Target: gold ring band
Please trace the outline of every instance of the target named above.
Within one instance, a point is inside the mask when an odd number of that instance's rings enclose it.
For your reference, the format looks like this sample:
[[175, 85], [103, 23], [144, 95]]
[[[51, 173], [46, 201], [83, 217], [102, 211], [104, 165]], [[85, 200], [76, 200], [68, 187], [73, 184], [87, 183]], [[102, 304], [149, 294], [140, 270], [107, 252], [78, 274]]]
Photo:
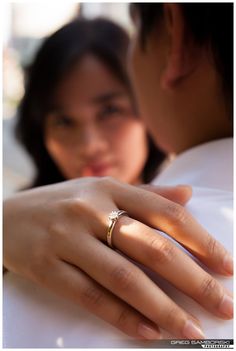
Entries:
[[118, 221], [119, 217], [124, 216], [128, 216], [128, 213], [126, 211], [122, 210], [118, 210], [116, 211], [112, 211], [108, 217], [109, 221], [107, 233], [107, 242], [109, 246], [109, 247], [113, 248], [112, 241], [112, 236], [113, 230], [117, 221]]

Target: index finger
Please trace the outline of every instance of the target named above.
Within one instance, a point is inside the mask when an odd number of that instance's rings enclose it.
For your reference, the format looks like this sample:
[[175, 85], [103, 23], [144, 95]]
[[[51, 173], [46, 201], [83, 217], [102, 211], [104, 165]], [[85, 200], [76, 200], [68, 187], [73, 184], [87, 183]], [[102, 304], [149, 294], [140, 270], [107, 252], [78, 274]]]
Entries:
[[166, 233], [182, 244], [185, 247], [196, 257], [207, 266], [216, 272], [225, 275], [233, 275], [233, 260], [229, 252], [201, 226], [187, 210], [182, 206], [151, 192], [115, 181], [113, 191], [114, 199], [118, 208], [127, 211], [131, 217], [136, 219], [152, 227], [160, 230]]

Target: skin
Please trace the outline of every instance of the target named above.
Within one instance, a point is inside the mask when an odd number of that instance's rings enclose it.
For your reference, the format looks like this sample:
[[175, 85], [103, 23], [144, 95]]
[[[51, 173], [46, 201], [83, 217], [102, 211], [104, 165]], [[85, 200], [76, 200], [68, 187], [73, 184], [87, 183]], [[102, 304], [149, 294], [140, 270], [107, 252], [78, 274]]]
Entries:
[[[195, 255], [210, 268], [223, 275], [232, 275], [232, 262], [230, 267], [226, 263], [229, 257], [225, 249], [206, 232], [182, 206], [192, 196], [190, 187], [164, 188], [155, 188], [156, 195], [153, 187], [144, 189], [125, 184], [111, 178], [100, 178], [86, 177], [36, 189], [20, 193], [11, 199], [7, 199], [4, 204], [4, 265], [9, 269], [33, 281], [82, 306], [127, 334], [138, 339], [157, 339], [161, 337], [158, 326], [165, 329], [178, 338], [204, 338], [199, 322], [176, 304], [135, 265], [105, 244], [109, 212], [121, 208], [127, 211], [131, 217], [121, 217], [115, 227], [113, 234], [113, 244], [118, 250], [155, 271], [195, 300], [213, 314], [224, 319], [232, 319], [233, 305], [230, 310], [227, 303], [231, 298], [230, 293], [188, 256], [174, 245], [170, 240], [164, 238], [151, 228], [157, 227], [184, 244], [186, 248], [195, 251]], [[185, 279], [175, 279], [183, 275]]]
[[64, 175], [66, 179], [72, 179], [83, 176], [110, 176], [132, 184], [141, 183], [140, 175], [148, 155], [146, 131], [143, 125], [134, 112], [130, 96], [126, 88], [105, 65], [92, 55], [87, 55], [71, 69], [57, 87], [53, 101], [53, 108], [46, 117], [45, 134], [45, 144], [50, 155]]
[[[20, 274], [82, 306], [129, 335], [141, 339], [157, 339], [161, 337], [159, 327], [167, 330], [176, 338], [204, 338], [198, 321], [181, 308], [158, 288], [137, 266], [105, 245], [109, 213], [116, 209], [123, 209], [129, 213], [129, 217], [121, 217], [114, 228], [113, 237], [113, 244], [118, 250], [155, 271], [216, 316], [223, 319], [231, 319], [233, 315], [232, 295], [208, 273], [170, 242], [151, 228], [157, 228], [170, 235], [182, 244], [209, 268], [222, 275], [229, 276], [233, 274], [233, 262], [231, 257], [225, 250], [186, 210], [183, 206], [191, 196], [191, 190], [187, 187], [164, 189], [150, 187], [145, 189], [125, 184], [110, 178], [93, 178], [88, 177], [20, 193], [15, 197], [4, 202], [4, 264], [7, 268]], [[178, 134], [178, 124], [174, 122], [175, 117], [172, 102], [178, 103], [176, 95], [183, 99], [177, 88], [182, 86], [184, 80], [189, 78], [193, 84], [192, 75], [186, 74], [186, 66], [181, 65], [182, 60], [177, 51], [166, 74], [159, 74], [169, 64], [164, 59], [155, 74], [157, 89], [154, 101], [143, 91], [142, 109], [151, 114], [147, 121], [154, 136], [167, 132], [170, 115], [167, 113], [168, 122], [162, 121], [160, 132], [155, 132], [156, 124], [154, 117], [155, 112], [173, 111], [171, 128]], [[146, 72], [150, 84], [155, 84], [148, 66], [152, 63], [144, 58], [158, 59], [155, 55], [157, 49], [153, 41], [147, 58], [135, 41], [132, 58], [138, 95], [142, 90], [141, 83], [142, 69]], [[162, 32], [163, 51], [171, 42], [174, 47], [164, 53], [174, 52], [177, 45], [173, 35], [183, 27], [182, 18], [168, 12]], [[173, 133], [173, 140], [161, 144], [166, 150], [180, 152], [202, 140], [203, 135], [207, 135], [207, 131], [192, 133], [192, 141], [182, 141]], [[214, 92], [219, 90], [219, 82], [215, 73], [211, 72], [212, 76], [210, 89], [215, 81]], [[211, 108], [214, 95], [212, 91], [209, 95], [209, 111], [213, 112]], [[192, 105], [193, 116], [197, 116], [196, 110], [201, 108]], [[202, 113], [206, 108], [207, 98], [201, 106]], [[173, 4], [166, 8], [175, 11], [177, 7]], [[185, 104], [190, 92], [183, 90], [181, 94], [189, 93], [184, 100]], [[146, 81], [144, 81], [146, 88], [154, 96]], [[159, 99], [162, 95], [165, 101], [159, 101], [156, 97], [157, 92]], [[161, 117], [157, 113], [156, 117], [161, 124]], [[224, 110], [219, 98], [218, 106]], [[197, 70], [194, 82], [198, 81]], [[170, 107], [166, 102], [168, 96]], [[207, 65], [204, 59], [201, 64]], [[221, 135], [225, 134], [223, 127]], [[159, 136], [160, 143], [163, 138]]]
[[141, 47], [139, 39], [140, 33], [140, 20], [137, 12], [133, 14], [137, 31], [134, 37], [130, 54], [131, 63], [130, 65], [134, 87], [139, 101], [141, 114], [148, 129], [156, 142], [165, 152], [177, 154], [199, 144], [224, 137], [232, 136], [232, 125], [226, 102], [222, 90], [221, 79], [213, 62], [212, 53], [205, 47], [198, 48], [187, 31], [181, 9], [178, 4], [164, 4], [164, 18], [162, 22], [154, 27], [147, 39], [145, 50]]

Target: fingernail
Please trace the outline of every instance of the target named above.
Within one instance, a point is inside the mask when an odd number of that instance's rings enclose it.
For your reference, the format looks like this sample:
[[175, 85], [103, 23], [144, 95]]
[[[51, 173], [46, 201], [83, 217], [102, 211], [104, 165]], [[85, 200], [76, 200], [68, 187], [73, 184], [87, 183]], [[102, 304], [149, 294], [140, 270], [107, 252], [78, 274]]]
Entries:
[[187, 189], [192, 190], [192, 187], [190, 185], [184, 184], [179, 184], [175, 186], [180, 188], [183, 187], [181, 188], [185, 187], [183, 188], [189, 188]]
[[138, 324], [138, 334], [144, 338], [150, 340], [157, 340], [161, 339], [161, 335], [160, 332], [150, 325], [146, 323], [142, 322]]
[[180, 188], [185, 189], [186, 192], [186, 189], [189, 193], [189, 195], [192, 195], [193, 190], [192, 192], [192, 187], [188, 185], [183, 185], [179, 184], [181, 185], [177, 185], [177, 188], [182, 189]]
[[224, 315], [230, 318], [234, 317], [233, 316], [233, 300], [229, 295], [225, 294], [221, 303], [219, 307], [219, 311]]
[[188, 339], [205, 339], [205, 336], [203, 332], [200, 328], [200, 327], [196, 325], [193, 321], [189, 320], [185, 323], [185, 325], [183, 331], [183, 336]]
[[231, 255], [229, 254], [227, 254], [225, 258], [223, 263], [223, 267], [226, 272], [231, 275], [233, 274], [233, 259]]

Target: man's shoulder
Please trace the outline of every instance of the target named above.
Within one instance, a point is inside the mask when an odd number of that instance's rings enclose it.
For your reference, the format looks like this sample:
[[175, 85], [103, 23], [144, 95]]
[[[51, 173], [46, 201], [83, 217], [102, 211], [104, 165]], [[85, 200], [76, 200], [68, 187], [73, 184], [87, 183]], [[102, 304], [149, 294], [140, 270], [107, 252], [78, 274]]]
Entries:
[[153, 184], [160, 185], [168, 185], [187, 184], [196, 187], [213, 189], [214, 191], [219, 190], [233, 191], [233, 138], [226, 138], [223, 139], [212, 141], [192, 148], [184, 152], [165, 164], [165, 166], [162, 170], [152, 182]]

